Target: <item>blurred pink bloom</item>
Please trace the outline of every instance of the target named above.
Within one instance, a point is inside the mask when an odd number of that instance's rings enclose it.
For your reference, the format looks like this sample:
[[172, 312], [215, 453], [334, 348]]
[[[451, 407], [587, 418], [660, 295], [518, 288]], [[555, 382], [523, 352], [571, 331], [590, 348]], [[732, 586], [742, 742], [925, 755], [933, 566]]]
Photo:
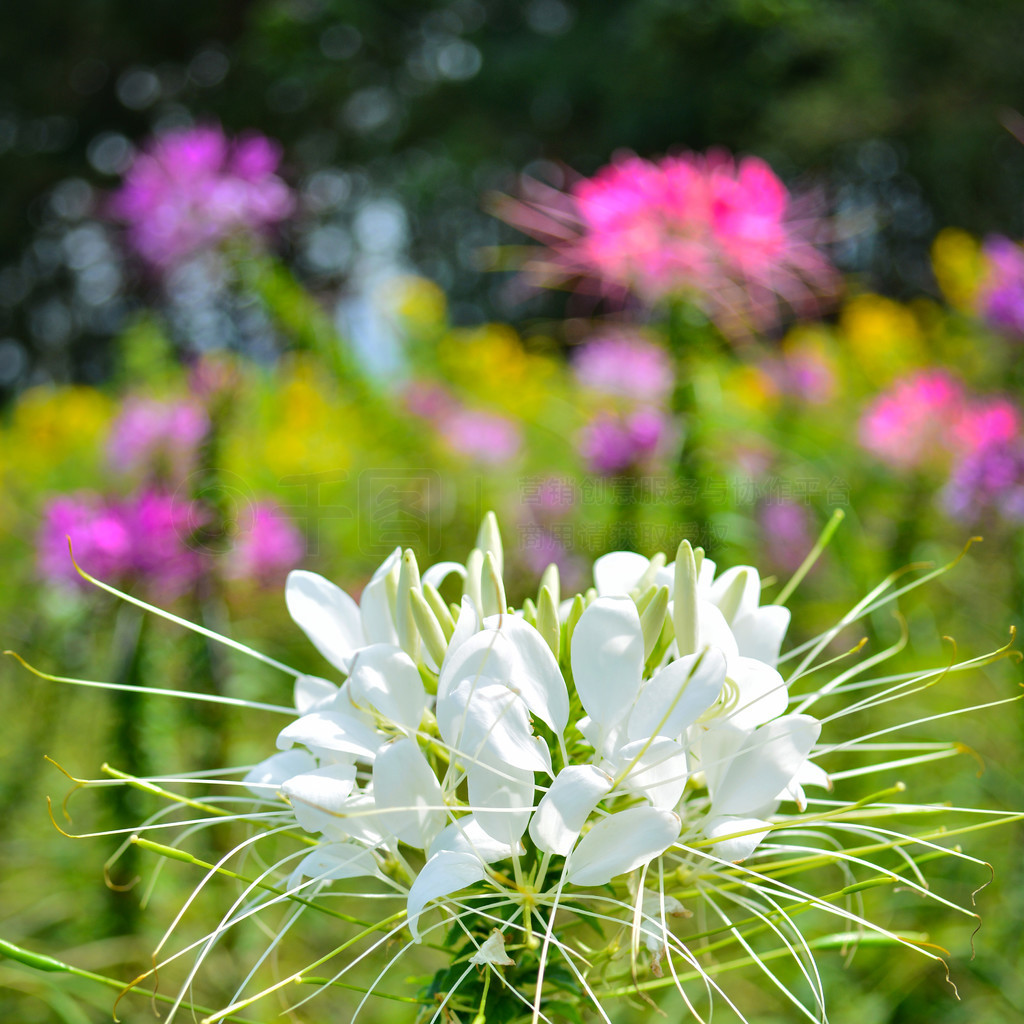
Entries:
[[300, 563], [305, 553], [305, 540], [302, 534], [287, 517], [274, 507], [265, 503], [255, 503], [241, 528], [232, 548], [223, 558], [224, 574], [227, 578], [248, 580], [271, 586], [282, 581], [286, 574]]
[[147, 587], [165, 597], [171, 598], [187, 592], [207, 570], [207, 560], [192, 542], [193, 535], [205, 522], [201, 506], [161, 491], [146, 490], [124, 503], [123, 514], [134, 541], [133, 547], [134, 573]]
[[777, 359], [765, 364], [765, 369], [782, 394], [812, 405], [824, 404], [834, 397], [836, 390], [836, 381], [834, 372], [826, 357], [809, 349], [785, 353]]
[[49, 581], [85, 585], [75, 568], [69, 550], [69, 537], [75, 559], [83, 569], [102, 580], [116, 584], [124, 581], [133, 567], [133, 539], [120, 509], [108, 506], [98, 495], [85, 493], [55, 497], [43, 509], [43, 521], [36, 539], [38, 569]]
[[446, 415], [440, 424], [440, 432], [450, 448], [457, 453], [487, 464], [501, 464], [509, 461], [517, 455], [522, 445], [521, 431], [514, 421], [502, 415], [479, 410], [460, 409]]
[[590, 390], [640, 401], [662, 402], [667, 398], [675, 384], [671, 358], [663, 348], [639, 335], [622, 332], [610, 332], [596, 337], [584, 344], [576, 353], [573, 361], [575, 376], [579, 383]]
[[209, 418], [201, 407], [191, 402], [172, 402], [143, 398], [128, 398], [111, 428], [107, 446], [108, 459], [115, 470], [125, 473], [139, 472], [148, 477], [156, 476], [178, 483], [186, 477], [195, 465], [198, 447], [209, 430]]
[[777, 319], [779, 299], [800, 313], [816, 310], [815, 293], [835, 290], [836, 273], [812, 240], [818, 225], [810, 218], [801, 216], [788, 190], [764, 161], [750, 156], [737, 161], [722, 149], [704, 155], [687, 152], [652, 162], [633, 155], [620, 156], [589, 179], [578, 180], [567, 195], [535, 183], [527, 186], [525, 200], [505, 203], [503, 213], [511, 223], [549, 245], [548, 257], [530, 267], [546, 278], [591, 277], [612, 291], [630, 291], [649, 303], [679, 298], [696, 304], [729, 335], [769, 326]]
[[481, 463], [496, 465], [510, 461], [518, 454], [522, 446], [522, 434], [519, 424], [511, 418], [498, 413], [466, 407], [443, 386], [429, 381], [420, 380], [408, 383], [402, 393], [403, 404], [410, 413], [430, 422], [451, 451]]
[[987, 265], [987, 272], [980, 286], [977, 298], [978, 311], [994, 329], [1019, 337], [1024, 337], [1024, 248], [1002, 236], [992, 236], [986, 240], [983, 250]]
[[110, 214], [127, 225], [129, 243], [149, 266], [164, 271], [196, 252], [214, 247], [234, 234], [263, 234], [293, 213], [295, 204], [291, 190], [275, 173], [281, 158], [280, 148], [264, 136], [252, 135], [229, 140], [219, 127], [178, 128], [158, 135], [131, 165], [119, 190], [111, 197]]
[[1020, 413], [1011, 403], [1000, 399], [976, 399], [968, 395], [960, 382], [942, 370], [924, 371], [902, 379], [872, 402], [860, 420], [860, 438], [862, 446], [891, 467], [914, 470], [929, 465], [941, 465], [978, 450], [993, 442], [1007, 439], [1019, 432], [1021, 425]]
[[612, 475], [639, 467], [656, 455], [672, 434], [670, 418], [656, 408], [641, 408], [625, 415], [618, 415], [608, 412], [600, 412], [583, 428], [578, 439], [578, 449], [592, 471], [605, 475]]
[[82, 583], [69, 557], [67, 537], [71, 538], [76, 561], [89, 573], [114, 585], [123, 585], [133, 580], [141, 583], [152, 593], [169, 600], [185, 592], [199, 579], [205, 568], [204, 558], [188, 543], [196, 526], [191, 504], [159, 491], [144, 491], [128, 500], [105, 499], [91, 494], [67, 495], [55, 499], [44, 509], [42, 526], [37, 539], [37, 561], [42, 575], [53, 582]]
[[809, 509], [805, 506], [791, 502], [772, 502], [761, 505], [758, 515], [767, 562], [770, 566], [792, 573], [798, 568], [813, 546], [815, 541]]

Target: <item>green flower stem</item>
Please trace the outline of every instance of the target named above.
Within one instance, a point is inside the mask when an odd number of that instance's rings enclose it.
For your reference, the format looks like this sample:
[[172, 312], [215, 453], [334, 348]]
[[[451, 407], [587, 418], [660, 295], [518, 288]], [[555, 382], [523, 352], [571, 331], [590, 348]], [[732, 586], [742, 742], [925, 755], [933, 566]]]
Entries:
[[845, 518], [845, 514], [842, 509], [836, 508], [815, 544], [783, 589], [775, 599], [773, 605], [784, 605], [788, 599], [802, 581], [826, 548], [839, 526]]
[[[123, 981], [93, 972], [84, 970], [51, 957], [24, 949], [6, 940], [0, 939], [0, 955], [38, 971], [71, 975], [118, 991], [123, 994], [127, 992], [127, 987]], [[170, 1005], [176, 1001], [174, 997], [152, 990], [132, 989], [139, 995]], [[183, 1001], [182, 1006], [197, 1013], [209, 1014], [215, 1011], [207, 1007]], [[224, 1019], [233, 1021], [237, 1024], [259, 1024], [259, 1022], [232, 1014]]]

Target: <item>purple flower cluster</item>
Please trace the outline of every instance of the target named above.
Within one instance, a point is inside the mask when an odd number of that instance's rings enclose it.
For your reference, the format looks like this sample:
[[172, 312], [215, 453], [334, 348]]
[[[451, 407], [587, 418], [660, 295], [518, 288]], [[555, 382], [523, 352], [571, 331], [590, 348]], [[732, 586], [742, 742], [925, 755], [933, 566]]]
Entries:
[[988, 516], [994, 516], [1013, 523], [1024, 522], [1024, 438], [1018, 436], [1012, 439], [994, 442], [967, 455], [954, 470], [943, 492], [943, 502], [948, 512], [957, 519], [975, 522]]
[[195, 253], [214, 247], [233, 235], [262, 235], [293, 213], [295, 202], [291, 190], [276, 174], [281, 157], [280, 146], [261, 135], [253, 134], [229, 140], [218, 126], [175, 129], [157, 136], [133, 163], [109, 205], [110, 215], [126, 224], [129, 244], [151, 268], [163, 272]]
[[188, 591], [202, 575], [205, 567], [203, 556], [188, 543], [196, 527], [192, 505], [164, 492], [145, 489], [129, 499], [113, 499], [87, 493], [59, 496], [46, 506], [37, 541], [37, 555], [40, 573], [51, 582], [79, 584], [83, 582], [75, 569], [68, 552], [69, 539], [77, 562], [86, 572], [119, 587], [138, 580], [149, 590], [164, 599], [172, 599]]
[[576, 381], [601, 404], [577, 437], [578, 450], [592, 471], [604, 475], [613, 475], [643, 466], [660, 453], [673, 436], [673, 423], [664, 406], [675, 384], [669, 356], [662, 348], [638, 335], [621, 333], [599, 335], [581, 347], [574, 359]]
[[195, 467], [199, 446], [209, 430], [210, 422], [204, 408], [193, 402], [168, 402], [136, 397], [126, 400], [120, 414], [112, 425], [107, 445], [107, 456], [112, 467], [120, 473], [153, 476], [176, 483], [182, 482]]
[[302, 560], [305, 548], [301, 532], [271, 506], [256, 502], [235, 536], [230, 549], [215, 557], [197, 542], [197, 533], [209, 522], [209, 509], [200, 501], [189, 501], [158, 489], [145, 489], [126, 499], [81, 493], [56, 497], [45, 508], [37, 542], [37, 560], [41, 575], [52, 583], [83, 584], [68, 553], [69, 537], [76, 562], [86, 571], [105, 582], [121, 587], [137, 583], [164, 601], [187, 594], [204, 575], [217, 571], [225, 578], [275, 585]]
[[1004, 236], [991, 236], [984, 244], [983, 251], [987, 264], [987, 272], [979, 290], [978, 299], [978, 311], [992, 327], [1003, 333], [1024, 339], [1024, 249]]

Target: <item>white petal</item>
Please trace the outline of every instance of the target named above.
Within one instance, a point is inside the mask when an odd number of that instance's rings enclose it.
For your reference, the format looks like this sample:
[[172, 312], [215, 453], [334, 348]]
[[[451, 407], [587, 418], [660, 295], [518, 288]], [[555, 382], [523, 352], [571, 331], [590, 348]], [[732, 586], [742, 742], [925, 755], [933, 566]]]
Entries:
[[295, 888], [303, 878], [314, 878], [320, 881], [332, 880], [375, 875], [379, 874], [376, 861], [371, 851], [361, 845], [351, 842], [320, 844], [301, 861], [292, 873], [289, 880], [289, 888]]
[[665, 852], [679, 836], [680, 820], [676, 814], [647, 806], [637, 806], [611, 815], [601, 821], [584, 836], [570, 856], [568, 878], [571, 883], [584, 886], [601, 885], [620, 875], [631, 871]]
[[292, 722], [279, 733], [277, 743], [278, 749], [286, 750], [298, 743], [312, 748], [340, 753], [364, 760], [372, 760], [385, 737], [362, 721], [337, 712], [313, 712]]
[[778, 671], [765, 663], [741, 656], [730, 665], [730, 676], [737, 685], [739, 692], [739, 702], [735, 709], [728, 714], [727, 722], [744, 730], [751, 730], [784, 714], [788, 706], [788, 691], [785, 683]]
[[436, 853], [443, 851], [468, 853], [489, 864], [508, 859], [512, 856], [515, 848], [511, 844], [495, 839], [482, 828], [475, 814], [469, 814], [457, 819], [442, 830], [430, 845], [428, 852], [428, 859]]
[[722, 838], [711, 847], [713, 854], [725, 861], [739, 863], [751, 855], [770, 832], [769, 823], [761, 819], [723, 816], [718, 816], [708, 820], [704, 829], [706, 836], [711, 839]]
[[628, 734], [631, 739], [647, 738], [656, 734], [677, 739], [705, 711], [718, 699], [725, 681], [726, 663], [724, 654], [718, 648], [710, 648], [703, 652], [679, 658], [658, 671], [644, 686], [629, 717]]
[[482, 829], [493, 838], [506, 846], [517, 847], [526, 830], [534, 807], [535, 783], [533, 771], [507, 765], [484, 765], [468, 766], [467, 771], [469, 801], [476, 819]]
[[493, 761], [535, 771], [550, 772], [548, 749], [534, 738], [525, 702], [504, 685], [483, 678], [463, 680], [442, 699], [438, 700], [436, 711], [438, 728], [444, 741], [463, 754], [468, 765], [481, 760]]
[[320, 705], [331, 702], [337, 696], [339, 689], [337, 685], [325, 679], [309, 675], [301, 675], [296, 678], [293, 689], [294, 703], [298, 713], [302, 715], [314, 710]]
[[569, 719], [569, 698], [564, 678], [549, 646], [537, 630], [518, 616], [504, 615], [498, 631], [511, 641], [517, 660], [510, 683], [511, 687], [522, 696], [531, 712], [560, 734], [564, 732]]
[[326, 659], [347, 674], [352, 654], [366, 643], [359, 608], [350, 596], [334, 584], [318, 574], [302, 570], [294, 570], [288, 574], [285, 592], [286, 604], [290, 615]]
[[428, 704], [427, 696], [419, 673], [411, 658], [397, 646], [377, 643], [360, 651], [352, 663], [352, 675], [348, 681], [351, 698], [357, 707], [369, 705], [387, 720], [405, 730], [416, 731]]
[[421, 581], [424, 586], [429, 585], [438, 590], [447, 577], [453, 573], [465, 580], [466, 570], [462, 564], [452, 561], [445, 561], [431, 566], [423, 572]]
[[360, 611], [365, 643], [383, 643], [397, 645], [398, 639], [392, 612], [387, 594], [387, 576], [396, 571], [401, 558], [401, 548], [396, 548], [374, 573], [364, 589], [360, 599]]
[[721, 612], [715, 605], [708, 601], [700, 600], [698, 604], [698, 622], [699, 650], [708, 647], [716, 647], [721, 650], [730, 665], [739, 655], [738, 647], [732, 631]]
[[628, 595], [649, 566], [649, 559], [634, 552], [618, 551], [606, 554], [597, 559], [594, 565], [594, 574], [595, 586], [600, 597]]
[[423, 850], [443, 826], [446, 818], [444, 800], [439, 782], [414, 739], [406, 737], [386, 745], [379, 751], [373, 766], [373, 793], [376, 806], [380, 812], [379, 821], [401, 841]]
[[583, 613], [574, 630], [571, 645], [571, 660], [575, 685], [585, 710], [604, 734], [628, 713], [636, 698], [640, 687], [644, 660], [644, 644], [639, 615], [635, 603], [628, 597], [597, 598]]
[[305, 751], [299, 750], [291, 750], [275, 754], [253, 767], [243, 779], [244, 784], [256, 795], [266, 799], [273, 799], [283, 782], [296, 775], [313, 770], [317, 767], [316, 760]]
[[297, 820], [301, 827], [311, 832], [320, 832], [334, 821], [339, 821], [354, 787], [356, 770], [354, 766], [337, 764], [324, 767], [292, 777], [284, 782], [281, 789], [290, 801]]
[[498, 966], [507, 966], [514, 965], [514, 960], [509, 957], [505, 949], [505, 942], [503, 933], [495, 928], [490, 935], [482, 944], [475, 954], [470, 958], [469, 963], [480, 966], [492, 964]]
[[732, 629], [741, 655], [759, 660], [773, 666], [777, 664], [782, 642], [789, 625], [791, 616], [789, 609], [775, 605], [766, 605], [747, 614], [737, 616], [732, 625]]
[[613, 781], [611, 776], [594, 765], [570, 765], [561, 770], [540, 802], [529, 826], [530, 835], [537, 847], [545, 852], [564, 856], [569, 853], [586, 821], [598, 803], [609, 791]]
[[[791, 715], [771, 722], [748, 734], [740, 746], [727, 755], [725, 772], [714, 782], [709, 765], [708, 780], [713, 815], [744, 815], [755, 813], [767, 805], [798, 775], [820, 733], [820, 722], [806, 715]], [[701, 744], [702, 757], [706, 759], [716, 756], [713, 736], [720, 730], [712, 729], [705, 736]]]
[[679, 803], [689, 777], [689, 764], [685, 748], [675, 741], [663, 736], [658, 736], [653, 739], [639, 739], [627, 744], [617, 751], [615, 761], [606, 763], [606, 770], [618, 777], [619, 773], [628, 770], [623, 782], [625, 788], [644, 796], [656, 807], [663, 810], [673, 810]]
[[[508, 685], [517, 666], [517, 657], [512, 643], [498, 631], [491, 629], [480, 632], [475, 632], [456, 647], [454, 635], [439, 675], [437, 695], [438, 702], [442, 701], [456, 685], [465, 680], [473, 681], [484, 678]], [[459, 624], [467, 613], [464, 602]], [[456, 634], [460, 628], [457, 623]]]
[[414, 942], [420, 942], [419, 919], [427, 903], [458, 891], [486, 878], [486, 873], [483, 863], [472, 854], [443, 851], [431, 857], [417, 876], [409, 892], [407, 903], [407, 915], [408, 923]]

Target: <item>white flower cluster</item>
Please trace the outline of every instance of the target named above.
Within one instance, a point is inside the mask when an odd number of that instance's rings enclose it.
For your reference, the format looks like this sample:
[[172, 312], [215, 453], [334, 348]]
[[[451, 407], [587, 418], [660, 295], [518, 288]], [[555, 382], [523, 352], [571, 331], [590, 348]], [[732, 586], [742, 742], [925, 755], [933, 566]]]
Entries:
[[[552, 870], [562, 886], [595, 887], [629, 874], [675, 847], [704, 850], [720, 862], [743, 862], [772, 830], [772, 817], [784, 801], [802, 810], [806, 785], [828, 786], [827, 775], [811, 761], [821, 726], [807, 714], [788, 714], [789, 694], [776, 665], [790, 614], [784, 607], [761, 604], [759, 573], [749, 565], [723, 571], [684, 541], [673, 564], [624, 552], [606, 555], [595, 564], [595, 588], [562, 601], [555, 567], [544, 574], [536, 601], [512, 611], [504, 598], [502, 547], [496, 521], [489, 514], [466, 564], [441, 563], [420, 574], [413, 553], [396, 551], [375, 572], [358, 603], [321, 575], [293, 571], [285, 590], [289, 612], [320, 652], [345, 678], [341, 685], [306, 675], [295, 682], [297, 717], [280, 732], [277, 753], [250, 771], [245, 784], [262, 796], [278, 793], [316, 843], [292, 874], [292, 887], [365, 875], [406, 884], [408, 924], [415, 938], [426, 906], [482, 882], [515, 899], [534, 899]], [[461, 603], [447, 605], [438, 591], [452, 575], [462, 578]], [[494, 963], [505, 962], [502, 944], [493, 943]]]

